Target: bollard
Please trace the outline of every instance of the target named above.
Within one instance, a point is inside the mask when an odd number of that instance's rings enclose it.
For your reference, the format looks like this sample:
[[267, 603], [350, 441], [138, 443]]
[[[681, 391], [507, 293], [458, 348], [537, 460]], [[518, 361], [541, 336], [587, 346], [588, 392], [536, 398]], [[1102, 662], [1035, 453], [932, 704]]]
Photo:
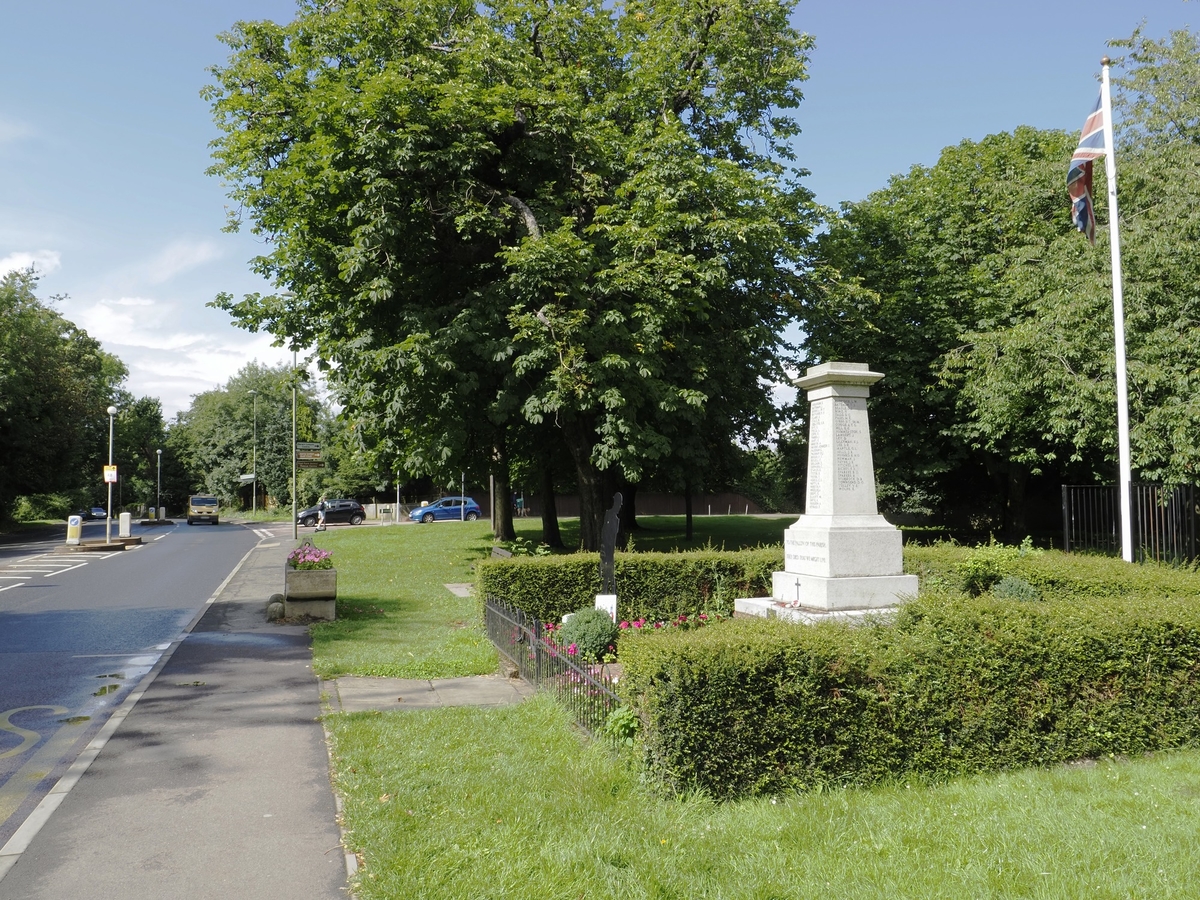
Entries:
[[131, 537], [131, 529], [132, 517], [130, 512], [123, 512], [119, 514], [119, 538], [127, 538]]
[[68, 524], [66, 538], [66, 545], [79, 545], [81, 541], [82, 520], [81, 516], [75, 515], [71, 515], [68, 519]]
[[158, 507], [158, 519], [164, 522], [167, 518], [166, 507]]

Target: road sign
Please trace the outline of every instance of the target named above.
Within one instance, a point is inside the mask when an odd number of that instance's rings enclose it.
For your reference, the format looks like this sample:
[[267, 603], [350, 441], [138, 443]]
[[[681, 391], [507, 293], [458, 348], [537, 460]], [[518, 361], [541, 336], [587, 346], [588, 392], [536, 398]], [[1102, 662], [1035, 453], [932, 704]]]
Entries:
[[312, 459], [298, 458], [296, 462], [297, 468], [303, 469], [312, 468], [326, 468], [326, 463], [319, 459]]
[[103, 468], [104, 478], [104, 483], [115, 483], [118, 481], [117, 470], [116, 466], [105, 465]]
[[297, 450], [321, 450], [321, 444], [313, 442], [297, 442], [295, 446]]
[[239, 476], [239, 481], [244, 484], [254, 482], [256, 476], [253, 474], [243, 474]]
[[297, 459], [302, 461], [307, 460], [316, 460], [318, 461], [322, 459], [322, 450], [306, 450], [302, 449], [297, 451]]

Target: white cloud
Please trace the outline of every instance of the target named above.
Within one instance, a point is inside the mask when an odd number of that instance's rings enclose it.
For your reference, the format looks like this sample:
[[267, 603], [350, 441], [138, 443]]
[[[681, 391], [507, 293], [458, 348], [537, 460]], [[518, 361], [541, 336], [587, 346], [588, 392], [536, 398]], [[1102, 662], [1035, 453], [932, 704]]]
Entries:
[[219, 258], [222, 254], [217, 244], [211, 241], [194, 241], [178, 240], [169, 244], [153, 257], [136, 267], [136, 274], [140, 276], [140, 280], [153, 285], [161, 284], [182, 273]]
[[24, 123], [3, 118], [0, 118], [0, 145], [18, 141], [31, 136], [35, 133], [34, 129], [30, 126]]
[[225, 383], [252, 359], [273, 366], [290, 360], [290, 351], [273, 346], [271, 335], [248, 333], [227, 325], [213, 332], [181, 327], [180, 320], [189, 310], [181, 303], [139, 296], [123, 296], [86, 305], [76, 304], [69, 317], [102, 343], [106, 350], [118, 356], [129, 369], [127, 388], [137, 396], [154, 396], [161, 399], [165, 416], [170, 419], [180, 410], [188, 407], [194, 394], [213, 389]]
[[[0, 276], [12, 271], [23, 270], [33, 266], [39, 274], [46, 274], [59, 268], [61, 264], [61, 255], [58, 251], [48, 250], [39, 250], [35, 251], [15, 251], [0, 259]], [[0, 122], [0, 128], [4, 123]]]

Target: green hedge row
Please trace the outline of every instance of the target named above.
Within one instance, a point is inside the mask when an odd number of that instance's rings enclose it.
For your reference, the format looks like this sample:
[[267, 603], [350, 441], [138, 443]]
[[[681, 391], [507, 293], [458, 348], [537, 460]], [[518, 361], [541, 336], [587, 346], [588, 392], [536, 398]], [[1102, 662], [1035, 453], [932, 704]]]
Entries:
[[1131, 565], [1112, 557], [1044, 551], [1023, 552], [1017, 548], [998, 545], [970, 547], [945, 543], [929, 546], [906, 545], [904, 549], [905, 571], [920, 576], [922, 590], [962, 590], [974, 572], [993, 565], [997, 574], [1020, 577], [1036, 587], [1045, 600], [1071, 600], [1087, 597], [1108, 598], [1140, 595], [1149, 598], [1172, 597], [1200, 597], [1200, 575], [1192, 569], [1152, 564]]
[[[657, 621], [704, 611], [729, 614], [736, 597], [769, 596], [772, 572], [783, 568], [782, 547], [738, 551], [698, 551], [682, 553], [617, 553], [615, 561], [619, 616], [630, 621], [640, 618]], [[495, 596], [544, 621], [556, 621], [564, 615], [585, 606], [592, 606], [600, 588], [599, 557], [595, 552], [558, 556], [488, 559], [477, 568], [477, 595]]]
[[[1126, 567], [1125, 594], [1108, 600], [1088, 596], [1071, 602], [1021, 602], [937, 592], [906, 603], [892, 624], [795, 626], [776, 621], [739, 619], [696, 631], [622, 636], [620, 693], [640, 715], [647, 766], [655, 777], [677, 788], [699, 787], [722, 799], [832, 785], [865, 785], [909, 775], [933, 778], [1200, 744], [1200, 617], [1195, 600], [1178, 591], [1150, 602], [1140, 589], [1148, 579]], [[1051, 572], [1045, 560], [1029, 575]]]

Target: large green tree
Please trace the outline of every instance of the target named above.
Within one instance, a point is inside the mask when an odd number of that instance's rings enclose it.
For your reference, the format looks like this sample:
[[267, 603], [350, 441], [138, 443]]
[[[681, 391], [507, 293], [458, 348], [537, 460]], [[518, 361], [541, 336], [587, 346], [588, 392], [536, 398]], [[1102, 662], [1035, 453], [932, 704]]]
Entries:
[[[1071, 226], [1062, 183], [1076, 134], [1023, 128], [946, 149], [933, 167], [915, 167], [860, 203], [846, 204], [820, 241], [821, 263], [814, 271], [812, 302], [804, 312], [812, 362], [853, 355], [885, 370], [872, 410], [881, 486], [901, 501], [916, 506], [978, 504], [990, 495], [1000, 513], [994, 523], [1014, 533], [1024, 529], [1025, 486], [1032, 474], [1113, 481], [1116, 450], [1113, 320], [1105, 166], [1097, 162], [1095, 198], [1100, 225], [1094, 249]], [[1138, 34], [1118, 44], [1131, 52], [1118, 63], [1116, 108], [1134, 468], [1144, 480], [1195, 481], [1200, 458], [1194, 439], [1200, 419], [1194, 384], [1200, 367], [1200, 260], [1189, 250], [1200, 230], [1200, 116], [1197, 112], [1200, 62], [1195, 34], [1180, 31], [1159, 42]]]
[[106, 460], [108, 420], [104, 410], [115, 398], [127, 371], [119, 359], [103, 351], [97, 341], [35, 296], [37, 277], [30, 270], [11, 272], [0, 278], [0, 519], [10, 515], [14, 499], [19, 495], [56, 492], [86, 494], [88, 483], [101, 484], [101, 463]]
[[311, 386], [304, 381], [305, 372], [284, 364], [273, 368], [253, 361], [242, 368], [223, 387], [195, 395], [189, 408], [178, 414], [167, 435], [170, 448], [187, 469], [192, 489], [213, 493], [230, 505], [249, 501], [248, 489], [240, 480], [241, 475], [253, 472], [254, 460], [257, 456], [259, 503], [264, 504], [268, 496], [283, 505], [291, 502], [292, 395], [293, 383], [297, 386], [297, 434], [300, 441], [318, 440], [318, 424], [325, 412]]
[[302, 3], [293, 23], [241, 22], [224, 38], [233, 51], [209, 92], [223, 135], [215, 144], [213, 169], [273, 248], [253, 265], [289, 293], [218, 300], [244, 327], [268, 330], [288, 345], [315, 346], [339, 401], [399, 466], [417, 473], [494, 475], [506, 496], [512, 428], [519, 423], [548, 424], [569, 450], [581, 496], [583, 545], [594, 548], [613, 487], [672, 455], [682, 434], [703, 431], [707, 440], [726, 443], [770, 415], [766, 382], [781, 377], [779, 332], [788, 314], [812, 214], [811, 200], [785, 165], [795, 125], [784, 113], [798, 105], [810, 39], [789, 26], [790, 0], [673, 0], [613, 5], [590, 1], [499, 0], [466, 6], [446, 0], [339, 0]]

